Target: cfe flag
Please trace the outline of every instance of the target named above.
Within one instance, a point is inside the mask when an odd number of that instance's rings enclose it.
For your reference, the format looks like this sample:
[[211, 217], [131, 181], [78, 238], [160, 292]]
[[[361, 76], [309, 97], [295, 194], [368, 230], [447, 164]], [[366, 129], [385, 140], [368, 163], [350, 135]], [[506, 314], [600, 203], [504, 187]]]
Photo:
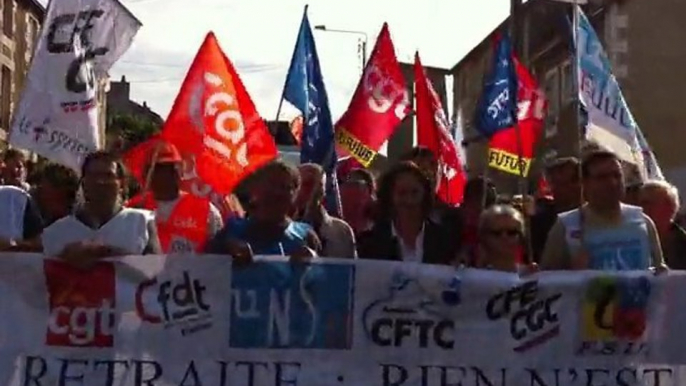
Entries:
[[[489, 140], [489, 166], [504, 172], [524, 177], [528, 175], [535, 153], [535, 147], [542, 134], [547, 106], [547, 101], [544, 94], [540, 89], [536, 81], [529, 72], [517, 59], [513, 57], [518, 83], [517, 108], [517, 127], [513, 126], [500, 131]], [[522, 163], [520, 164], [520, 154]]]
[[577, 49], [578, 71], [579, 99], [588, 116], [588, 122], [586, 128], [586, 139], [607, 148], [615, 153], [624, 161], [638, 166], [643, 178], [664, 179], [655, 157], [638, 125], [634, 119], [619, 86], [618, 82], [612, 71], [610, 62], [595, 31], [581, 9], [577, 6], [574, 11], [578, 13], [576, 29], [578, 41], [576, 45]]
[[457, 147], [449, 131], [449, 125], [439, 98], [425, 73], [418, 53], [416, 53], [414, 66], [417, 131], [418, 145], [427, 147], [435, 154], [439, 167], [437, 194], [447, 204], [456, 205], [461, 203], [466, 179], [460, 160]]
[[397, 59], [387, 24], [384, 23], [364, 72], [347, 110], [336, 124], [336, 138], [337, 144], [366, 167], [370, 165], [380, 148], [393, 133], [399, 123], [406, 117], [410, 110], [409, 97], [404, 77]]
[[12, 125], [9, 140], [10, 145], [34, 152], [50, 160], [80, 171], [80, 166], [87, 154], [99, 148], [102, 142], [99, 120], [100, 110], [98, 99], [98, 88], [101, 79], [105, 79], [110, 68], [128, 49], [141, 24], [118, 0], [95, 0], [86, 2], [79, 0], [61, 0], [50, 2], [42, 31]]
[[186, 163], [193, 173], [218, 194], [223, 195], [229, 194], [239, 182], [255, 170], [276, 157], [277, 151], [274, 140], [252, 101], [232, 64], [222, 51], [214, 34], [209, 32], [195, 58], [188, 72], [162, 131], [161, 137], [178, 148], [179, 152], [188, 156]]
[[498, 132], [513, 126], [516, 122], [517, 86], [517, 76], [513, 59], [512, 48], [509, 35], [504, 34], [498, 38], [491, 71], [484, 85], [484, 89], [477, 108], [476, 127], [480, 134], [489, 139]]
[[328, 210], [334, 214], [340, 215], [340, 197], [335, 169], [337, 161], [334, 139], [334, 131], [327, 94], [324, 84], [315, 43], [307, 14], [307, 5], [304, 12], [286, 81], [283, 98], [301, 111], [303, 117], [301, 135], [298, 139], [300, 143], [300, 163], [314, 163], [320, 165], [327, 175], [326, 198]]

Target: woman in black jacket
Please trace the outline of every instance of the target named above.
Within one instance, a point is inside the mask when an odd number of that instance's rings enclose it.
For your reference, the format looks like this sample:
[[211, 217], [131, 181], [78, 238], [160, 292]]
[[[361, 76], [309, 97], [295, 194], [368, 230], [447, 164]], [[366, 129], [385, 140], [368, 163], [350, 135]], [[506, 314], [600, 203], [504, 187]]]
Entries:
[[396, 165], [383, 175], [379, 185], [377, 205], [377, 217], [371, 230], [362, 233], [357, 241], [359, 258], [389, 260], [433, 264], [453, 264], [457, 254], [457, 235], [451, 234], [449, 230], [431, 220], [434, 193], [430, 181], [414, 163], [403, 162]]

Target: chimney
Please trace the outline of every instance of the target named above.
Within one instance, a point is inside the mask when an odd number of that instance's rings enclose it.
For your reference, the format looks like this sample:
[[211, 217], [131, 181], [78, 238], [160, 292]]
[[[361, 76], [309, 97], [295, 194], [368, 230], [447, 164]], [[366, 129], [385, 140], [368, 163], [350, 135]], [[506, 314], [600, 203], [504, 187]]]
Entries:
[[148, 109], [147, 103], [145, 100], [143, 103], [143, 107], [147, 109]]

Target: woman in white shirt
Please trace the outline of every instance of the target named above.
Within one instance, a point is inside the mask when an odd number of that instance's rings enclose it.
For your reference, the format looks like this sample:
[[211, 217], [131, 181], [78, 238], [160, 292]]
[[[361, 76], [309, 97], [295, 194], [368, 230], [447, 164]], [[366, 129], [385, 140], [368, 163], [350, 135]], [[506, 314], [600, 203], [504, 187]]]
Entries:
[[98, 151], [87, 156], [83, 164], [81, 184], [83, 191], [84, 203], [73, 215], [62, 218], [44, 230], [42, 238], [44, 253], [50, 256], [58, 256], [76, 265], [89, 265], [101, 258], [127, 255], [160, 254], [161, 250], [152, 212], [122, 207], [122, 194], [125, 177], [123, 167], [116, 156], [108, 152]]

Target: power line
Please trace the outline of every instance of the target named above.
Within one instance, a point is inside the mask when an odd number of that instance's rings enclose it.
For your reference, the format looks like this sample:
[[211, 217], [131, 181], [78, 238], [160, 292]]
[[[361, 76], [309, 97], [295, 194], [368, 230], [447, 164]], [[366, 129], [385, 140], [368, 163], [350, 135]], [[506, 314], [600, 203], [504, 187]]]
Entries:
[[[176, 77], [172, 78], [149, 79], [135, 80], [127, 80], [127, 82], [132, 83], [160, 83], [176, 81], [182, 81], [185, 77]], [[261, 69], [245, 70], [239, 71], [239, 75], [244, 74], [251, 74], [263, 72], [267, 72], [272, 71], [279, 68], [275, 68], [273, 69]], [[286, 67], [284, 66], [277, 66], [280, 67]]]
[[[121, 63], [137, 66], [164, 67], [177, 68], [185, 68], [188, 66], [183, 64], [166, 63], [144, 62], [122, 60], [118, 62]], [[241, 65], [237, 66], [238, 69], [244, 71], [261, 70], [274, 69], [287, 67], [282, 64], [271, 64], [253, 64]]]

